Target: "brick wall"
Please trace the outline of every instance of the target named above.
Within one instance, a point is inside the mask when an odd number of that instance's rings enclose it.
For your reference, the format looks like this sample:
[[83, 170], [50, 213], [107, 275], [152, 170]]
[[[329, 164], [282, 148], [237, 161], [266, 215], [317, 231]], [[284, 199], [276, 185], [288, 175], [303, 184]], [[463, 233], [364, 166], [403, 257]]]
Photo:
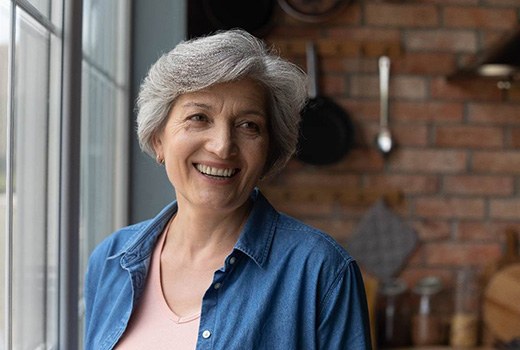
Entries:
[[[317, 24], [299, 22], [279, 10], [267, 39], [275, 43], [283, 42], [281, 53], [305, 68], [304, 52], [296, 47], [306, 40], [314, 40], [317, 44], [335, 42], [341, 47], [334, 52], [320, 52], [320, 91], [331, 97], [348, 111], [356, 126], [356, 146], [340, 163], [319, 167], [303, 164], [296, 160], [271, 183], [284, 185], [313, 186], [324, 184], [345, 188], [398, 189], [404, 193], [404, 200], [393, 209], [417, 231], [420, 238], [419, 247], [400, 276], [411, 284], [426, 274], [437, 274], [450, 284], [458, 268], [468, 265], [481, 269], [498, 259], [502, 252], [505, 228], [511, 226], [520, 231], [520, 92], [515, 87], [507, 94], [503, 94], [492, 81], [472, 80], [457, 82], [447, 81], [446, 77], [459, 66], [474, 59], [476, 53], [489, 47], [517, 25], [520, 8], [520, 0], [425, 0], [393, 1], [357, 0], [331, 20]], [[339, 205], [332, 203], [288, 203], [281, 199], [274, 203], [281, 209], [327, 231], [344, 244], [356, 227], [361, 217], [371, 207], [366, 205]], [[391, 51], [390, 108], [390, 126], [399, 147], [385, 160], [379, 155], [372, 142], [378, 129], [379, 115], [379, 90], [377, 51], [369, 51], [372, 43], [379, 43], [379, 49]]]

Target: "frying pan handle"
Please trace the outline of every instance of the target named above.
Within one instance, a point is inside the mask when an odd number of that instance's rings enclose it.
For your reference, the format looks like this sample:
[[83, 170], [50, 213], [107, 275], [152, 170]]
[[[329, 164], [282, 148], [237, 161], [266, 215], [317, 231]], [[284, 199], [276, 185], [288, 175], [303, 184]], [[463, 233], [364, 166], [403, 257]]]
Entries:
[[314, 42], [310, 41], [312, 42], [307, 42], [306, 47], [306, 55], [307, 63], [306, 61], [307, 69], [307, 73], [309, 77], [309, 97], [312, 99], [318, 97], [318, 86], [317, 63], [317, 57], [316, 50]]
[[386, 128], [388, 125], [388, 101], [389, 95], [388, 91], [389, 89], [389, 81], [390, 59], [386, 56], [381, 56], [379, 59], [380, 86], [380, 126]]

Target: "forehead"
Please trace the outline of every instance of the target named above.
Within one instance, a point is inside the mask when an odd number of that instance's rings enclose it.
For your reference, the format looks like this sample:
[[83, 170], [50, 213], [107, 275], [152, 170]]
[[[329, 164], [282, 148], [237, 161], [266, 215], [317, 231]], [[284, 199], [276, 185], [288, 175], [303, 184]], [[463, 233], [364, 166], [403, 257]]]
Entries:
[[267, 109], [267, 96], [266, 87], [255, 81], [248, 78], [243, 80], [215, 84], [197, 91], [185, 93], [179, 96], [174, 103], [174, 106], [189, 107], [203, 107], [212, 108], [220, 106], [230, 102], [237, 107], [243, 106], [249, 108], [255, 108], [264, 111]]

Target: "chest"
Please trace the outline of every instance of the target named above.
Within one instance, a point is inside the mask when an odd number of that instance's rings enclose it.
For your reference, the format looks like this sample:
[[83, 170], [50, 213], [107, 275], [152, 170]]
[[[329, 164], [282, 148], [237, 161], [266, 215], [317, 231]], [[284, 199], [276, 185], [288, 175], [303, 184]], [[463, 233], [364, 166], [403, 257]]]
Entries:
[[200, 263], [193, 263], [174, 259], [160, 258], [160, 283], [164, 298], [171, 310], [177, 315], [181, 317], [189, 316], [200, 312], [204, 295], [211, 286], [214, 278], [215, 271], [222, 267], [224, 263], [225, 256], [215, 256]]

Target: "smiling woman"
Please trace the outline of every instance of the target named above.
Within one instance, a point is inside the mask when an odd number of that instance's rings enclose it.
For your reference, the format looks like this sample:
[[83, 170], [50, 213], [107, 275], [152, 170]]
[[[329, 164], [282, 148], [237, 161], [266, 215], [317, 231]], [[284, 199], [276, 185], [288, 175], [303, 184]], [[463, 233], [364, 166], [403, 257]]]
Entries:
[[282, 169], [295, 152], [301, 110], [306, 100], [305, 76], [299, 67], [270, 52], [260, 40], [241, 30], [231, 30], [183, 42], [162, 57], [153, 65], [141, 87], [138, 102], [138, 136], [142, 148], [164, 166], [177, 198], [154, 218], [119, 230], [102, 242], [91, 255], [86, 280], [86, 349], [238, 349], [370, 349], [367, 308], [362, 278], [357, 264], [344, 249], [325, 233], [276, 211], [256, 187], [263, 177], [271, 176]]

